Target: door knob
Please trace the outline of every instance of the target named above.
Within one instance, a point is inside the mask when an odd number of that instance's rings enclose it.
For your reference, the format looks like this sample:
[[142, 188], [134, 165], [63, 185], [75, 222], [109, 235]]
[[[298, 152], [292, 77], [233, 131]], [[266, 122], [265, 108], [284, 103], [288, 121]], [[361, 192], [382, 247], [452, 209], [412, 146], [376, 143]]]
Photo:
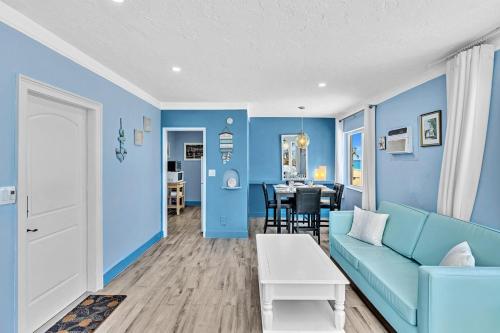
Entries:
[[36, 232], [39, 230], [37, 229], [27, 229], [27, 232]]

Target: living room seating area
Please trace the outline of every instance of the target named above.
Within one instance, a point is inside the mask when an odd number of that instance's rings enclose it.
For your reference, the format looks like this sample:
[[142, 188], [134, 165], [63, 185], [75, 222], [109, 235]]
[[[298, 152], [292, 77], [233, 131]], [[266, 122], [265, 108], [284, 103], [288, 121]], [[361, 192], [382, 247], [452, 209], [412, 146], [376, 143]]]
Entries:
[[[482, 226], [399, 204], [388, 202], [381, 202], [377, 212], [389, 214], [382, 242], [382, 247], [371, 245], [348, 236], [353, 220], [353, 211], [330, 212], [330, 254], [332, 258], [397, 332], [417, 332], [421, 333], [436, 332], [496, 332], [500, 326], [500, 304], [498, 300], [500, 296], [500, 256], [497, 250], [500, 246], [500, 232]], [[476, 260], [476, 267], [447, 267], [439, 266], [442, 259], [452, 247], [463, 241], [467, 241]]]

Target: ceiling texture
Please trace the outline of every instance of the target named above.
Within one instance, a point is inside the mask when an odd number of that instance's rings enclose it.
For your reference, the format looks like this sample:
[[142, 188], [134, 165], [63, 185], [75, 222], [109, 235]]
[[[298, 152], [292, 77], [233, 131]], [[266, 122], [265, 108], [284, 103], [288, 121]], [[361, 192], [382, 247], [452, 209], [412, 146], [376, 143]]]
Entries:
[[[377, 103], [379, 98], [410, 82], [418, 82], [436, 71], [430, 64], [498, 26], [500, 22], [500, 0], [230, 0], [126, 0], [120, 4], [107, 0], [2, 0], [7, 4], [146, 91], [160, 101], [167, 103], [249, 103], [252, 116], [300, 116], [297, 106], [306, 105], [305, 116], [331, 117], [358, 107], [364, 103]], [[182, 67], [181, 73], [171, 72], [172, 65]], [[318, 82], [327, 82], [327, 87], [319, 88]]]

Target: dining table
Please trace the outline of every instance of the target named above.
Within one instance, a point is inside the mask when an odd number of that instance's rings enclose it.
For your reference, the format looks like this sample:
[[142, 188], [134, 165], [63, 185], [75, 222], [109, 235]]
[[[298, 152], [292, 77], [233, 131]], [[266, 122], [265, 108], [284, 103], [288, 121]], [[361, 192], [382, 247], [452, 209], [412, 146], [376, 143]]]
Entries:
[[283, 199], [294, 197], [296, 192], [296, 189], [300, 187], [312, 188], [316, 187], [321, 189], [321, 197], [333, 198], [336, 194], [336, 191], [322, 184], [318, 184], [308, 185], [300, 183], [296, 183], [292, 185], [290, 184], [279, 184], [273, 185], [277, 205], [276, 209], [277, 225], [277, 233], [281, 233], [281, 203]]

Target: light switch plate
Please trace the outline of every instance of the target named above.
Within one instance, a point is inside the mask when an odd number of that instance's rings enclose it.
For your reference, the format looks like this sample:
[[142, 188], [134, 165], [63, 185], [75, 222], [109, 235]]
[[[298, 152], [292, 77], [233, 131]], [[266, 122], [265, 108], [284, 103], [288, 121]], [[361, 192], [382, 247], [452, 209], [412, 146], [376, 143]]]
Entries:
[[209, 169], [208, 174], [209, 177], [215, 177], [216, 175], [216, 170], [214, 169]]
[[16, 204], [16, 188], [13, 186], [10, 186], [6, 187], [0, 187], [0, 205]]

